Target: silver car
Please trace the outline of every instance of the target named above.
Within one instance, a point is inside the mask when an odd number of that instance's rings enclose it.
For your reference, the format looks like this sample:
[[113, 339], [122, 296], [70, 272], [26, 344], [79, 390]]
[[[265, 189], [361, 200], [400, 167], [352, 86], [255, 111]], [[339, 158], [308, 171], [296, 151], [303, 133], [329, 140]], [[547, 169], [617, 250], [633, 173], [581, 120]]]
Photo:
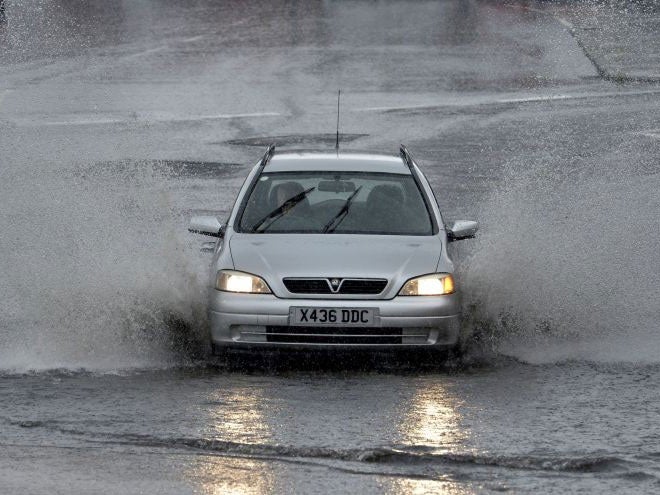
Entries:
[[453, 348], [461, 344], [459, 291], [453, 275], [454, 265], [447, 253], [448, 242], [475, 236], [477, 222], [458, 221], [450, 228], [445, 226], [431, 187], [403, 145], [399, 156], [352, 152], [275, 151], [272, 145], [246, 178], [227, 222], [223, 225], [214, 217], [193, 217], [189, 231], [217, 237], [214, 252], [209, 303], [212, 345], [216, 353], [232, 347], [278, 347], [315, 348], [326, 347], [377, 348]]

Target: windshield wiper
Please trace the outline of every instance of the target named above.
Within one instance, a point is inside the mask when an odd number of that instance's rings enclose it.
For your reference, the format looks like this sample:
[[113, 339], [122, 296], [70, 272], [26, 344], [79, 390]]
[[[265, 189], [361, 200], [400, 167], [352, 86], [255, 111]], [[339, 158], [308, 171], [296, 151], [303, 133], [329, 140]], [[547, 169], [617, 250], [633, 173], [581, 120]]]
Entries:
[[[306, 198], [309, 193], [316, 188], [312, 187], [290, 198], [277, 208], [265, 216], [257, 222], [255, 224], [252, 229], [253, 232], [264, 232], [276, 221], [288, 212], [296, 205]], [[259, 228], [270, 220], [271, 220], [263, 229], [259, 230]]]
[[349, 196], [344, 204], [337, 214], [325, 225], [322, 231], [324, 233], [333, 232], [346, 217], [348, 213], [353, 200], [356, 196], [362, 187], [360, 186]]

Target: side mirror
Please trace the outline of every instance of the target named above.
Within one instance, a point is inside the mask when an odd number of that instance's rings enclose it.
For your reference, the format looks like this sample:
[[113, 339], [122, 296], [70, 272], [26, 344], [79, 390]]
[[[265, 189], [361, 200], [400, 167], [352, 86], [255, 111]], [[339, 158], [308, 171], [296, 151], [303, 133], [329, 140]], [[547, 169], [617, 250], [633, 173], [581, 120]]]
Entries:
[[478, 223], [474, 221], [460, 220], [454, 222], [450, 228], [447, 228], [448, 241], [451, 242], [469, 238], [474, 238], [476, 233], [478, 229]]
[[220, 238], [224, 237], [224, 229], [216, 217], [212, 216], [196, 216], [191, 219], [189, 229], [188, 227], [189, 232], [201, 234]]

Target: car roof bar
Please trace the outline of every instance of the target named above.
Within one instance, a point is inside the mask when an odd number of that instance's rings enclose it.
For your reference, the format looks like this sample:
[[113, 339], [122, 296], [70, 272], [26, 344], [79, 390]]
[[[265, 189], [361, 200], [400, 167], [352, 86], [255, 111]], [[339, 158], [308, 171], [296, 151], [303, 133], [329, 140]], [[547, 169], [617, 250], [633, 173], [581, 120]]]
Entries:
[[413, 161], [412, 157], [409, 152], [405, 145], [401, 144], [400, 147], [400, 155], [402, 158], [404, 162], [409, 168], [413, 176], [417, 175], [416, 174], [414, 168]]
[[274, 154], [275, 150], [275, 144], [273, 143], [268, 146], [266, 151], [258, 163], [258, 169], [248, 190], [244, 196], [240, 207], [239, 214], [236, 221], [234, 225], [236, 227], [238, 224], [238, 218], [241, 218], [247, 202], [248, 198], [251, 196], [264, 169], [264, 168], [270, 160]]
[[260, 168], [260, 173], [270, 160], [274, 154], [275, 150], [275, 145], [274, 143], [269, 145], [259, 164]]
[[416, 170], [414, 162], [412, 156], [408, 150], [405, 145], [401, 144], [400, 147], [400, 154], [404, 162], [408, 167], [415, 181], [420, 188], [420, 190], [422, 189], [421, 182]]
[[[414, 180], [420, 191], [424, 191], [424, 187], [415, 167], [416, 166], [413, 160], [412, 156], [404, 144], [400, 144], [400, 154], [404, 162], [409, 168]], [[434, 231], [439, 228], [433, 215], [431, 215], [432, 222], [434, 227]], [[427, 202], [427, 204], [427, 210], [429, 207]], [[426, 198], [424, 201], [426, 202]]]

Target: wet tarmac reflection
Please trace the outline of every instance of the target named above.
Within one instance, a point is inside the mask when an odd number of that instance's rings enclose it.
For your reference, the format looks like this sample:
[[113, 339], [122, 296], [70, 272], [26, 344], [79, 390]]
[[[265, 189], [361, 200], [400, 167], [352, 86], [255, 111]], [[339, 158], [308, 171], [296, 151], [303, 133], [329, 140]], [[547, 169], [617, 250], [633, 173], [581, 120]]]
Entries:
[[[458, 411], [459, 399], [453, 395], [447, 386], [441, 383], [425, 383], [427, 380], [422, 379], [416, 383], [417, 388], [415, 394], [406, 406], [406, 412], [398, 427], [401, 444], [405, 446], [415, 446], [415, 450], [421, 454], [451, 452], [462, 445], [470, 434], [461, 423], [461, 416]], [[388, 494], [422, 494], [463, 495], [475, 492], [469, 486], [455, 479], [454, 475], [450, 473], [440, 474], [436, 472], [428, 479], [412, 476], [410, 478], [402, 477], [391, 478], [385, 487]]]
[[428, 494], [441, 495], [466, 495], [475, 493], [475, 490], [451, 480], [436, 480], [399, 478], [391, 481], [390, 486], [386, 489], [386, 493], [394, 495], [424, 495]]
[[209, 449], [208, 455], [199, 455], [189, 477], [199, 488], [199, 493], [211, 495], [259, 495], [272, 492], [274, 475], [270, 463], [250, 458], [250, 453], [240, 454], [223, 451], [220, 446], [226, 444], [249, 446], [256, 438], [266, 442], [271, 436], [269, 425], [261, 411], [264, 403], [263, 390], [259, 387], [238, 387], [219, 390], [211, 394], [207, 403], [210, 407], [208, 409], [209, 436], [221, 442], [217, 450]]
[[211, 426], [211, 433], [213, 437], [226, 441], [240, 443], [249, 443], [257, 439], [261, 442], [267, 442], [271, 437], [269, 425], [262, 413], [262, 408], [268, 402], [261, 387], [239, 387], [223, 392], [221, 396], [217, 398], [217, 403], [221, 406], [211, 408], [209, 421]]
[[198, 460], [196, 467], [192, 469], [189, 477], [198, 488], [194, 492], [206, 495], [260, 495], [274, 492], [272, 466], [267, 462], [236, 457], [232, 458], [208, 456]]
[[[446, 463], [439, 458], [463, 450], [471, 432], [462, 424], [461, 399], [452, 391], [451, 380], [438, 380], [437, 370], [433, 375], [406, 370], [406, 361], [390, 360], [383, 368], [396, 371], [364, 374], [351, 369], [339, 373], [337, 360], [328, 361], [326, 368], [318, 366], [324, 362], [315, 354], [313, 373], [309, 368], [310, 363], [304, 358], [292, 365], [291, 360], [269, 360], [259, 366], [253, 361], [248, 371], [238, 372], [234, 365], [228, 375], [223, 375], [222, 386], [210, 393], [206, 403], [204, 435], [211, 442], [208, 451], [201, 452], [190, 475], [202, 494], [237, 493], [256, 494], [286, 492], [288, 487], [308, 486], [315, 491], [336, 472], [355, 478], [355, 483], [368, 491], [376, 487], [384, 493], [437, 493], [460, 494], [470, 493], [470, 486], [457, 478], [451, 462]], [[385, 443], [377, 439], [388, 437]]]
[[423, 385], [419, 387], [407, 408], [407, 413], [399, 427], [402, 443], [413, 445], [433, 447], [440, 449], [453, 449], [461, 444], [469, 436], [460, 423], [461, 417], [457, 409], [459, 399], [451, 394], [443, 384], [433, 383], [428, 389]]

